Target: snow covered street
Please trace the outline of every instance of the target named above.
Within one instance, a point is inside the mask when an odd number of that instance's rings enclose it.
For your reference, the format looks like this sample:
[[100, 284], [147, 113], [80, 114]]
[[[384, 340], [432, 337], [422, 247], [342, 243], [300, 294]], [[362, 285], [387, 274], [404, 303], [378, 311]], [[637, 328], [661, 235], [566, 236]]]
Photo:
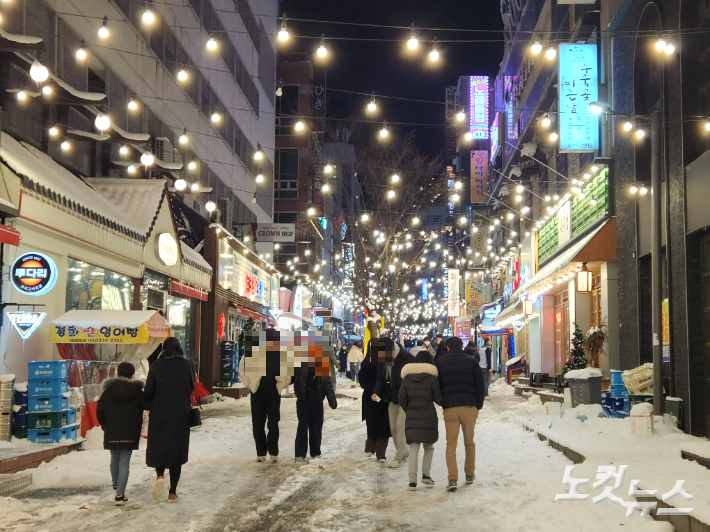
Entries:
[[[210, 405], [203, 414], [204, 425], [192, 434], [189, 463], [183, 468], [178, 504], [155, 503], [150, 496], [155, 474], [144, 465], [144, 448], [133, 454], [126, 507], [114, 507], [110, 480], [108, 451], [97, 450], [69, 453], [33, 471], [34, 481], [30, 489], [0, 502], [0, 529], [10, 531], [56, 532], [146, 530], [168, 530], [172, 532], [329, 531], [353, 532], [391, 529], [427, 531], [563, 531], [571, 528], [581, 531], [615, 530], [652, 532], [674, 530], [669, 524], [647, 518], [625, 518], [623, 508], [607, 503], [594, 505], [590, 502], [566, 503], [554, 502], [555, 494], [568, 492], [561, 479], [569, 460], [522, 427], [517, 406], [521, 400], [507, 393], [493, 392], [492, 401], [487, 401], [476, 426], [477, 478], [472, 486], [463, 486], [461, 470], [458, 493], [447, 493], [443, 418], [431, 474], [437, 485], [407, 492], [407, 466], [392, 470], [364, 456], [365, 425], [361, 421], [359, 400], [341, 397], [337, 411], [326, 408], [322, 459], [303, 466], [293, 463], [296, 422], [295, 399], [282, 399], [279, 464], [257, 463], [251, 432], [248, 399]], [[463, 447], [459, 443], [459, 467], [463, 468]], [[387, 455], [394, 454], [391, 442]]]

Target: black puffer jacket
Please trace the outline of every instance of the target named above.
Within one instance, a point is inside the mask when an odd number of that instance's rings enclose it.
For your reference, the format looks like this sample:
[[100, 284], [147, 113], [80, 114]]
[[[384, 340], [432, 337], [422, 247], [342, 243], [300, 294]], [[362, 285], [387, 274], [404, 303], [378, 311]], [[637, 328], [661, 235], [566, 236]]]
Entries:
[[460, 351], [451, 351], [439, 357], [435, 363], [438, 370], [442, 397], [442, 407], [445, 409], [460, 406], [476, 406], [479, 410], [483, 407], [484, 399], [484, 391], [483, 375], [478, 362], [475, 358]]
[[405, 430], [407, 444], [414, 443], [423, 443], [434, 444], [438, 439], [438, 419], [434, 403], [441, 404], [442, 398], [438, 376], [438, 371], [435, 365], [426, 363], [409, 363], [402, 371], [402, 382], [399, 392], [399, 404], [406, 411]]
[[102, 387], [104, 391], [99, 399], [96, 412], [98, 420], [104, 432], [104, 448], [108, 450], [138, 450], [143, 420], [143, 410], [150, 408], [144, 397], [143, 386], [143, 381], [119, 377], [105, 380]]
[[401, 344], [395, 344], [399, 347], [399, 351], [394, 360], [391, 371], [390, 382], [390, 401], [394, 404], [398, 404], [399, 402], [398, 398], [400, 389], [402, 382], [402, 373], [403, 369], [406, 365], [415, 362], [415, 357], [405, 350]]
[[320, 377], [301, 376], [297, 377], [293, 377], [292, 382], [294, 385], [294, 392], [297, 399], [305, 400], [307, 396], [308, 383], [308, 379], [312, 378], [315, 379], [315, 385], [320, 401], [327, 397], [329, 406], [334, 409], [337, 408], [337, 401], [331, 380], [327, 377]]

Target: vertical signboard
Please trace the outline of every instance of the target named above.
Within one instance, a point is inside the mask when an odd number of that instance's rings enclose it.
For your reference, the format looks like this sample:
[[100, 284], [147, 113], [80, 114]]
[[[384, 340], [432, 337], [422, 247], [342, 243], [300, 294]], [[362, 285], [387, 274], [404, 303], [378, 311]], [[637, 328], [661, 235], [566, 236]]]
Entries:
[[670, 362], [670, 335], [669, 312], [669, 300], [665, 298], [662, 302], [662, 346], [663, 362]]
[[514, 86], [517, 82], [517, 76], [504, 76], [504, 91], [506, 119], [506, 136], [508, 140], [517, 140], [519, 136], [518, 130], [515, 122], [514, 111]]
[[454, 336], [459, 337], [463, 341], [464, 345], [471, 340], [471, 322], [470, 318], [466, 317], [457, 317], [454, 322]]
[[559, 45], [559, 118], [560, 152], [593, 152], [599, 149], [599, 115], [590, 110], [589, 105], [593, 102], [598, 101], [598, 77], [597, 44], [584, 44], [564, 43]]
[[558, 211], [557, 215], [558, 219], [558, 249], [570, 240], [572, 235], [571, 230], [571, 202], [567, 201]]
[[485, 255], [484, 235], [482, 230], [483, 220], [479, 218], [474, 219], [472, 214], [472, 226], [471, 230], [472, 246], [474, 256], [472, 258], [473, 263], [471, 266], [474, 268], [485, 268], [486, 264]]
[[473, 280], [473, 278], [469, 278], [466, 283], [466, 314], [470, 316], [475, 316], [479, 307], [483, 305], [484, 297], [484, 284], [479, 280]]
[[489, 170], [488, 151], [484, 150], [473, 150], [470, 152], [471, 164], [471, 204], [482, 203], [486, 203], [488, 198], [487, 194], [488, 184], [488, 172]]
[[459, 300], [459, 270], [455, 268], [450, 268], [448, 271], [448, 317], [457, 317], [460, 315]]
[[487, 76], [471, 76], [470, 81], [470, 130], [475, 140], [484, 140], [489, 138], [489, 80]]
[[423, 301], [427, 301], [428, 299], [428, 285], [427, 280], [425, 277], [421, 285], [421, 300]]
[[500, 127], [499, 122], [501, 119], [501, 113], [496, 111], [495, 117], [491, 125], [490, 130], [490, 140], [491, 144], [490, 153], [490, 159], [492, 162], [495, 161], [499, 148], [500, 150], [501, 144]]

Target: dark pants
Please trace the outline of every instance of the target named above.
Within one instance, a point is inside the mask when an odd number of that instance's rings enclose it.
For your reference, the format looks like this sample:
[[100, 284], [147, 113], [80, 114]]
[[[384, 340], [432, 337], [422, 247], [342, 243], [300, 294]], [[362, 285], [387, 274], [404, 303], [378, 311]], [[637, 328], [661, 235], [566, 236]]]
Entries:
[[[253, 435], [255, 442], [257, 452], [257, 456], [266, 456], [267, 452], [272, 456], [278, 456], [278, 449], [279, 429], [278, 425], [280, 418], [280, 404], [281, 400], [280, 396], [271, 394], [259, 394], [257, 390], [257, 393], [251, 395], [251, 407], [253, 430]], [[265, 425], [268, 421], [268, 438], [265, 429]]]
[[384, 438], [372, 439], [368, 438], [366, 441], [365, 452], [368, 453], [375, 453], [378, 460], [386, 458], [386, 451], [388, 444], [388, 438]]
[[[176, 490], [181, 474], [181, 465], [178, 465], [169, 467], [170, 479], [170, 485], [169, 494], [176, 494]], [[163, 468], [156, 468], [157, 477], [164, 477], [165, 469]]]
[[297, 400], [297, 405], [298, 427], [295, 442], [295, 457], [305, 457], [310, 442], [310, 454], [312, 458], [321, 455], [322, 428], [324, 419], [324, 411], [323, 400], [319, 398], [318, 390], [308, 390], [306, 398]]

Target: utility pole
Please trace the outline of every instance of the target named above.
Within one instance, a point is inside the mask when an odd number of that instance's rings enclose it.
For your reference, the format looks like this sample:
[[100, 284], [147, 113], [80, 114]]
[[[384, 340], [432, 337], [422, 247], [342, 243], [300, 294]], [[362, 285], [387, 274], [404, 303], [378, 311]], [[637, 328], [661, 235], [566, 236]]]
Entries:
[[652, 352], [653, 356], [654, 408], [654, 415], [663, 415], [663, 384], [662, 379], [663, 359], [662, 348], [662, 262], [661, 258], [662, 236], [661, 182], [662, 154], [662, 146], [661, 115], [659, 111], [652, 111], [651, 116], [651, 194], [652, 198], [651, 219], [652, 238], [651, 243], [651, 255], [652, 263], [651, 268], [652, 300]]

